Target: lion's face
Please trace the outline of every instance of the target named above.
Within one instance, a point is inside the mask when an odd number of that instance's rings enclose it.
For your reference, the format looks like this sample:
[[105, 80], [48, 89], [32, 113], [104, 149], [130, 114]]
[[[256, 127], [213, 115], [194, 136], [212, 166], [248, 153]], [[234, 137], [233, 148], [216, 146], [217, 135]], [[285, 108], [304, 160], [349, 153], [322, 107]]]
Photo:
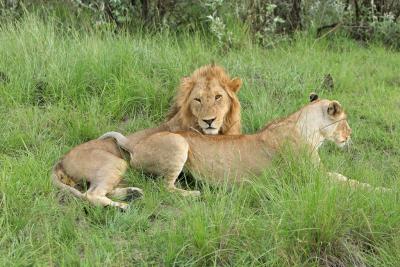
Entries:
[[330, 101], [328, 105], [323, 107], [324, 114], [326, 119], [325, 126], [320, 129], [320, 131], [325, 138], [336, 143], [340, 147], [344, 147], [349, 143], [352, 130], [351, 129], [347, 121], [347, 116], [343, 110], [339, 102], [335, 101]]
[[197, 80], [189, 97], [189, 102], [190, 110], [194, 117], [197, 118], [197, 123], [204, 133], [214, 135], [218, 134], [224, 122], [225, 117], [230, 110], [231, 100], [225, 89], [220, 84], [215, 78], [209, 81], [205, 80], [207, 79]]
[[206, 65], [196, 70], [188, 77], [184, 77], [181, 81], [175, 100], [167, 117], [170, 120], [174, 119], [179, 122], [178, 129], [202, 131], [205, 134], [227, 134], [229, 135], [241, 133], [240, 113], [240, 104], [237, 95], [242, 83], [241, 79], [237, 78], [231, 79], [226, 73], [224, 69], [216, 65]]

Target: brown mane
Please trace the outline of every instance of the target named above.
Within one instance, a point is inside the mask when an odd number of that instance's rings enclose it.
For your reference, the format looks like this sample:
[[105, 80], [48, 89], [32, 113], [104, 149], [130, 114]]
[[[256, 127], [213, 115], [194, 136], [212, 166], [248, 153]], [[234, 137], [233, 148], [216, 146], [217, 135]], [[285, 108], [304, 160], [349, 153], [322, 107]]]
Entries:
[[223, 68], [214, 64], [209, 64], [201, 67], [193, 72], [191, 76], [182, 78], [172, 105], [166, 117], [167, 121], [178, 115], [182, 122], [184, 122], [189, 120], [191, 113], [188, 101], [191, 92], [195, 84], [202, 79], [211, 80], [216, 79], [225, 90], [231, 100], [231, 106], [229, 111], [225, 118], [224, 123], [219, 134], [224, 134], [233, 129], [239, 129], [231, 131], [240, 133], [241, 126], [240, 103], [235, 93], [229, 88], [231, 81], [231, 79]]

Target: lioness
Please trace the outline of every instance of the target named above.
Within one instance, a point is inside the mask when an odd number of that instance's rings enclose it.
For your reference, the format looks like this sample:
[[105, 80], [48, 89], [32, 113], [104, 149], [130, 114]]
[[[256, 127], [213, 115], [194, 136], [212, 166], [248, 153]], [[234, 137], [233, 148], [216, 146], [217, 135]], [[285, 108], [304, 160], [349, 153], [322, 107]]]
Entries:
[[[284, 144], [289, 145], [295, 149], [304, 148], [308, 149], [313, 160], [317, 165], [320, 161], [318, 149], [325, 140], [332, 141], [341, 147], [346, 145], [350, 138], [351, 130], [348, 124], [346, 115], [341, 105], [337, 101], [325, 100], [318, 100], [317, 95], [310, 96], [312, 102], [286, 118], [268, 124], [256, 134], [248, 135], [218, 136], [205, 136], [192, 132], [181, 132], [177, 133], [163, 132], [152, 135], [138, 144], [132, 144], [129, 139], [116, 132], [106, 133], [103, 138], [112, 137], [117, 141], [118, 145], [130, 152], [131, 156], [131, 165], [135, 168], [141, 168], [145, 171], [165, 177], [168, 190], [180, 193], [184, 195], [200, 195], [199, 191], [189, 191], [177, 188], [174, 183], [184, 167], [197, 178], [213, 182], [223, 181], [227, 179], [232, 182], [241, 181], [247, 177], [261, 174]], [[339, 174], [329, 173], [335, 180], [347, 181], [347, 178]], [[136, 151], [143, 151], [143, 147], [147, 148], [146, 153], [136, 153]]]
[[[213, 64], [204, 66], [194, 71], [190, 77], [183, 78], [167, 121], [158, 127], [140, 131], [127, 136], [131, 144], [137, 144], [152, 134], [164, 131], [188, 131], [192, 130], [212, 135], [221, 134], [239, 134], [241, 126], [240, 121], [240, 104], [236, 94], [240, 88], [242, 83], [239, 78], [231, 79], [222, 68]], [[112, 200], [105, 195], [126, 198], [143, 193], [141, 189], [135, 187], [121, 188], [115, 188], [120, 182], [122, 176], [126, 170], [127, 165], [120, 150], [114, 141], [110, 140], [93, 140], [74, 147], [53, 167], [52, 178], [56, 186], [71, 192], [76, 196], [89, 201], [94, 204], [105, 206], [109, 205], [125, 209], [129, 206], [125, 203]], [[85, 179], [90, 183], [89, 191], [82, 193], [73, 186]], [[135, 152], [140, 154], [139, 149]], [[145, 151], [147, 148], [142, 146]]]

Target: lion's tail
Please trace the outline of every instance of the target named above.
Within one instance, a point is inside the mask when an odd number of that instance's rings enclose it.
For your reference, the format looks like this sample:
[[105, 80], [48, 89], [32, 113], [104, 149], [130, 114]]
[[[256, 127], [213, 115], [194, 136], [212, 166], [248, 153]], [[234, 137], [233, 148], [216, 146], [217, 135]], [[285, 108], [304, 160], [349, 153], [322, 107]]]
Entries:
[[125, 137], [125, 136], [118, 132], [111, 131], [104, 134], [100, 137], [97, 139], [102, 139], [111, 138], [115, 139], [117, 143], [117, 145], [126, 150], [129, 151], [128, 144], [129, 139]]
[[63, 190], [69, 191], [74, 195], [79, 198], [83, 198], [86, 196], [78, 190], [71, 186], [64, 183], [63, 183], [62, 179], [63, 177], [67, 177], [69, 179], [67, 174], [64, 171], [61, 160], [53, 166], [51, 177], [54, 184], [59, 188]]

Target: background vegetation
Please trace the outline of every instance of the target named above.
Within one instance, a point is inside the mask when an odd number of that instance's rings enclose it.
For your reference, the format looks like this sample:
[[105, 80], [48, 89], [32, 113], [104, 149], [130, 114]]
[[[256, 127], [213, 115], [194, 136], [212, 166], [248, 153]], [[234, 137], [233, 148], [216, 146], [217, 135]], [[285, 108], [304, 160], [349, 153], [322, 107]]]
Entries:
[[174, 31], [203, 31], [216, 38], [219, 45], [226, 49], [239, 44], [244, 31], [251, 33], [252, 39], [264, 46], [270, 46], [299, 30], [304, 30], [312, 32], [318, 37], [339, 33], [360, 41], [379, 41], [389, 47], [400, 49], [400, 2], [396, 0], [246, 0], [100, 0], [70, 0], [66, 1], [46, 0], [23, 1], [19, 0], [0, 0], [0, 16], [3, 21], [20, 18], [28, 11], [38, 12], [42, 18], [57, 17], [58, 22], [67, 27], [78, 24], [80, 28], [105, 28], [116, 31], [135, 31], [139, 28], [155, 31], [169, 30]]
[[[153, 266], [228, 266], [398, 266], [400, 262], [399, 150], [400, 100], [400, 54], [383, 39], [374, 34], [365, 39], [353, 38], [344, 17], [304, 15], [306, 5], [315, 6], [317, 2], [301, 2], [301, 32], [281, 28], [289, 19], [276, 13], [281, 6], [273, 7], [267, 31], [252, 28], [256, 24], [237, 19], [236, 13], [222, 12], [231, 5], [201, 6], [217, 13], [198, 11], [198, 24], [177, 23], [162, 16], [158, 18], [151, 12], [160, 8], [150, 1], [148, 22], [129, 15], [125, 22], [117, 22], [89, 1], [71, 2], [67, 5], [47, 2], [2, 1], [0, 35], [0, 242], [0, 266]], [[155, 125], [162, 121], [181, 77], [212, 61], [222, 64], [231, 75], [241, 77], [245, 83], [239, 94], [242, 103], [244, 132], [251, 133], [261, 128], [269, 120], [289, 114], [306, 103], [309, 92], [316, 91], [324, 98], [339, 100], [347, 110], [353, 133], [353, 146], [344, 152], [329, 144], [322, 148], [321, 155], [326, 168], [360, 181], [394, 189], [390, 194], [351, 189], [327, 182], [324, 171], [311, 168], [307, 157], [288, 154], [276, 160], [271, 168], [251, 183], [231, 188], [199, 185], [202, 195], [199, 199], [184, 198], [165, 192], [161, 181], [130, 170], [125, 177], [128, 183], [145, 189], [145, 198], [134, 202], [127, 213], [93, 207], [55, 189], [50, 182], [49, 171], [58, 158], [75, 145], [94, 138], [109, 130], [117, 130], [126, 133]], [[360, 21], [366, 25], [386, 25], [380, 17], [375, 22], [360, 15]], [[316, 38], [317, 28], [337, 22], [341, 24], [328, 29]], [[261, 2], [253, 1], [254, 9], [247, 8], [251, 14]], [[223, 22], [222, 32], [216, 25], [218, 18]], [[398, 29], [392, 19], [387, 28]], [[348, 10], [354, 11], [354, 1], [350, 1]], [[104, 2], [98, 4], [125, 3], [116, 1]]]

